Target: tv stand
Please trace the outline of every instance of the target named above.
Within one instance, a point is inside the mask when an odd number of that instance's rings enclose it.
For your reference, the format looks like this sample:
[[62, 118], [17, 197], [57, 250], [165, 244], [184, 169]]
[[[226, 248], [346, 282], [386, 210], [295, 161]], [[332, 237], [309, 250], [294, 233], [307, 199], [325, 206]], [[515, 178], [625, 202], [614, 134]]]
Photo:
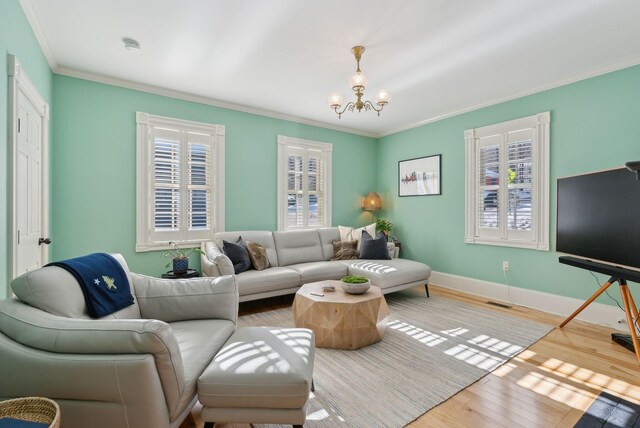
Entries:
[[559, 262], [564, 264], [612, 276], [609, 280], [604, 284], [586, 301], [575, 311], [561, 323], [559, 327], [562, 328], [604, 292], [613, 284], [618, 282], [630, 333], [630, 339], [625, 338], [624, 335], [616, 333], [612, 335], [612, 340], [626, 347], [635, 353], [639, 366], [640, 364], [640, 345], [636, 328], [635, 320], [639, 320], [638, 310], [633, 298], [627, 285], [627, 280], [636, 282], [640, 282], [640, 272], [620, 267], [594, 262], [573, 257], [564, 256], [559, 258]]

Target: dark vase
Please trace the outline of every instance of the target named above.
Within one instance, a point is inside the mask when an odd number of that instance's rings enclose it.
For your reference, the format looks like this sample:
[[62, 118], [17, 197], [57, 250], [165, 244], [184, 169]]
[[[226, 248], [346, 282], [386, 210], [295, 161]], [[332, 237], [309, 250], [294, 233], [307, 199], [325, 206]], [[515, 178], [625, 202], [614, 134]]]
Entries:
[[176, 274], [183, 274], [187, 272], [189, 259], [187, 258], [174, 258], [173, 261], [173, 273]]

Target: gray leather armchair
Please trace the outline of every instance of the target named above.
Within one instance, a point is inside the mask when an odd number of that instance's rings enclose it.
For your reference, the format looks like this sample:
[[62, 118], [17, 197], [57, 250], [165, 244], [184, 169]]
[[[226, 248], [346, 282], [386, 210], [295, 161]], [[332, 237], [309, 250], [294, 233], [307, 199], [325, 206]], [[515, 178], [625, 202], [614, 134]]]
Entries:
[[28, 396], [44, 396], [55, 400], [61, 407], [61, 424], [62, 428], [99, 427], [109, 428], [178, 427], [191, 410], [197, 398], [197, 380], [226, 341], [236, 329], [238, 305], [238, 288], [234, 276], [181, 280], [164, 280], [131, 273], [121, 255], [114, 255], [123, 266], [128, 276], [136, 303], [107, 317], [96, 320], [89, 318], [80, 287], [72, 275], [58, 267], [47, 267], [27, 273], [15, 279], [11, 285], [16, 297], [0, 301], [0, 399]]

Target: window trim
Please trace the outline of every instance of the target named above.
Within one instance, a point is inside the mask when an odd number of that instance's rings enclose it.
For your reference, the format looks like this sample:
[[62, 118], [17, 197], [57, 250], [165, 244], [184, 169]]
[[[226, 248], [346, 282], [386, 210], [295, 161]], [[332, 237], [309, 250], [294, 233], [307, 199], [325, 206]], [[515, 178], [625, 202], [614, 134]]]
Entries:
[[[279, 231], [291, 230], [287, 228], [287, 172], [286, 168], [287, 164], [287, 147], [292, 146], [321, 151], [326, 159], [323, 166], [324, 180], [325, 185], [324, 194], [324, 211], [325, 213], [324, 224], [316, 227], [307, 227], [303, 229], [314, 229], [332, 226], [332, 144], [278, 135], [277, 140], [278, 149], [277, 152], [278, 159], [277, 184], [277, 223]], [[297, 228], [294, 230], [301, 230]]]
[[[544, 251], [549, 251], [550, 217], [550, 164], [549, 160], [550, 152], [550, 111], [497, 124], [466, 130], [464, 134], [465, 140], [466, 161], [465, 202], [465, 243], [490, 245], [534, 249]], [[532, 151], [534, 174], [531, 187], [532, 198], [537, 195], [535, 207], [532, 202], [533, 230], [534, 239], [530, 241], [498, 237], [476, 236], [477, 213], [479, 208], [478, 199], [478, 180], [476, 143], [478, 139], [519, 130], [532, 127], [534, 133]]]
[[[164, 126], [184, 131], [199, 132], [213, 135], [213, 193], [212, 203], [213, 207], [211, 236], [217, 232], [224, 231], [225, 219], [225, 173], [224, 169], [225, 139], [225, 127], [221, 125], [216, 125], [152, 115], [144, 112], [136, 112], [136, 252], [145, 252], [170, 248], [167, 242], [157, 242], [150, 239], [152, 221], [151, 216], [151, 191], [152, 181], [150, 175], [152, 159], [151, 151], [152, 145], [150, 140], [152, 127], [160, 127]], [[201, 243], [204, 239], [186, 239], [181, 247], [192, 247]]]

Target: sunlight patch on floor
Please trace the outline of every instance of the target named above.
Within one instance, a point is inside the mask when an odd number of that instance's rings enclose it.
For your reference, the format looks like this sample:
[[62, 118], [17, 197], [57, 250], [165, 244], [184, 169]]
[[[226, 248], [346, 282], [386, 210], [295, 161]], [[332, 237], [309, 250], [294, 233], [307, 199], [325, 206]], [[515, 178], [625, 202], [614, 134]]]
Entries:
[[323, 420], [329, 417], [329, 413], [324, 409], [321, 409], [308, 414], [307, 413], [306, 419], [309, 420], [318, 421]]
[[513, 363], [509, 362], [507, 362], [492, 372], [491, 374], [500, 377], [505, 377], [507, 376], [516, 369], [517, 369], [517, 365]]
[[561, 403], [573, 408], [585, 411], [591, 404], [598, 395], [586, 390], [581, 389], [570, 384], [543, 374], [532, 371], [516, 382], [517, 385]]
[[468, 346], [460, 344], [445, 351], [445, 354], [452, 356], [469, 364], [487, 371], [491, 371], [506, 361], [506, 358], [502, 358], [492, 355], [480, 350], [472, 348]]
[[468, 341], [469, 343], [479, 347], [485, 349], [498, 353], [501, 355], [508, 356], [510, 357], [516, 354], [523, 349], [521, 346], [514, 345], [508, 342], [500, 340], [501, 339], [492, 338], [486, 335], [480, 335]]
[[540, 370], [568, 380], [575, 383], [581, 384], [588, 388], [599, 390], [604, 390], [614, 395], [622, 397], [627, 400], [640, 405], [640, 392], [636, 390], [636, 386], [622, 380], [613, 378], [586, 368], [577, 366], [551, 357], [542, 364], [538, 366]]
[[391, 329], [397, 330], [413, 338], [430, 347], [435, 346], [447, 340], [448, 339], [439, 335], [420, 328], [397, 320], [394, 320], [388, 323], [387, 327]]
[[453, 329], [441, 331], [441, 333], [445, 334], [452, 337], [460, 336], [468, 332], [469, 332], [469, 330], [465, 328], [455, 328]]

